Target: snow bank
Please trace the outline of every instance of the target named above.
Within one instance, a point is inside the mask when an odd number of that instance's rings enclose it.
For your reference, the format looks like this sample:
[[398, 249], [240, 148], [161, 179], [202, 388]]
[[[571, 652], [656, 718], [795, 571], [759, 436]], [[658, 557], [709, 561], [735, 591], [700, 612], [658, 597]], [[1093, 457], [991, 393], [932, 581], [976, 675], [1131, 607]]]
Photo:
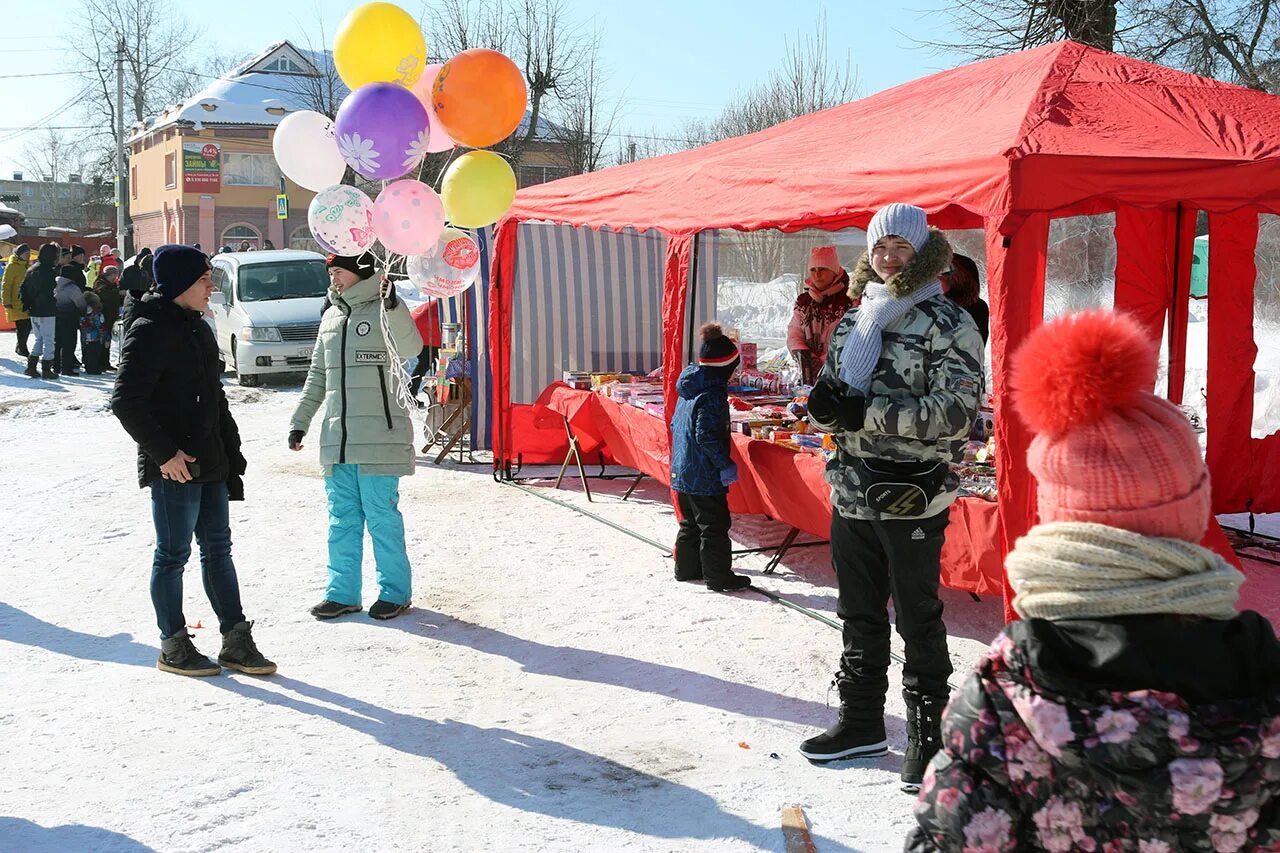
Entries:
[[[321, 624], [306, 614], [324, 590], [326, 512], [314, 445], [294, 454], [284, 446], [297, 385], [226, 389], [245, 440], [247, 502], [232, 505], [234, 550], [245, 606], [262, 650], [280, 664], [279, 676], [184, 679], [154, 669], [158, 640], [146, 584], [153, 541], [148, 496], [135, 486], [133, 446], [104, 406], [110, 381], [91, 377], [54, 384], [20, 377], [11, 333], [0, 336], [0, 428], [10, 489], [5, 501], [6, 567], [0, 574], [0, 738], [0, 848], [23, 850], [597, 850], [782, 851], [779, 810], [792, 802], [803, 805], [820, 851], [900, 851], [913, 803], [896, 785], [905, 738], [898, 667], [892, 667], [888, 703], [889, 757], [817, 768], [798, 756], [798, 742], [832, 722], [826, 691], [839, 651], [839, 633], [752, 593], [724, 596], [672, 580], [672, 563], [650, 545], [492, 480], [486, 467], [421, 467], [401, 484], [415, 582], [415, 610], [386, 624], [360, 614]], [[772, 590], [832, 616], [836, 595], [826, 547], [793, 551], [778, 576], [760, 576], [767, 555], [743, 556], [738, 567]], [[625, 505], [619, 499], [629, 482], [599, 483], [593, 511], [666, 543], [676, 530], [665, 490], [647, 481]], [[963, 672], [998, 630], [999, 602], [946, 592], [953, 661]], [[186, 614], [199, 648], [216, 652], [215, 624], [193, 561], [187, 574]], [[737, 517], [733, 536], [744, 547], [777, 543], [786, 530], [761, 518]], [[365, 606], [375, 598], [372, 565], [366, 565]], [[559, 496], [587, 505], [571, 483]]]

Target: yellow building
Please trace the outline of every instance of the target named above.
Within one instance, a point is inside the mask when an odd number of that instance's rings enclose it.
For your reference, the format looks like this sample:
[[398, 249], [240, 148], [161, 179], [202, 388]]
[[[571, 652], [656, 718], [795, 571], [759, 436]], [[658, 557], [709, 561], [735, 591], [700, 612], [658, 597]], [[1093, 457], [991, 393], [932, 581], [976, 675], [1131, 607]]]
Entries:
[[307, 101], [305, 80], [316, 71], [305, 55], [286, 41], [276, 44], [200, 92], [133, 128], [129, 143], [129, 211], [133, 224], [133, 247], [155, 247], [164, 243], [198, 244], [211, 254], [224, 244], [236, 247], [245, 242], [259, 250], [268, 241], [276, 247], [315, 248], [306, 221], [306, 211], [314, 193], [286, 180], [283, 191], [288, 201], [288, 218], [278, 218], [277, 194], [281, 193], [281, 176], [272, 152], [272, 136], [279, 121], [291, 111], [314, 108]]

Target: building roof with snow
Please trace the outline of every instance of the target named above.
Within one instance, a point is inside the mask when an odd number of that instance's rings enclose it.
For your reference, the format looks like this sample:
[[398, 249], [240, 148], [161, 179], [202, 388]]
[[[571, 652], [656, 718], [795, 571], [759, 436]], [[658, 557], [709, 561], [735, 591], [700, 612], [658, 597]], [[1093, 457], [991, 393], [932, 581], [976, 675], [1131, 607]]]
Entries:
[[[216, 78], [204, 89], [179, 103], [170, 105], [157, 115], [135, 124], [131, 129], [130, 142], [140, 136], [169, 126], [180, 125], [198, 130], [211, 125], [246, 126], [275, 126], [290, 112], [314, 108], [308, 93], [308, 81], [320, 76], [334, 75], [335, 95], [339, 102], [350, 92], [333, 71], [332, 52], [301, 49], [286, 40], [272, 44], [261, 53], [238, 66], [223, 77]], [[555, 141], [564, 135], [555, 124], [540, 116], [535, 141]], [[527, 111], [516, 133], [523, 135], [529, 126], [530, 115]]]
[[276, 43], [222, 77], [214, 79], [206, 88], [179, 103], [168, 106], [159, 114], [134, 125], [131, 138], [172, 125], [188, 126], [198, 130], [207, 125], [275, 126], [287, 113], [308, 108], [306, 80], [320, 73], [304, 53], [287, 41]]

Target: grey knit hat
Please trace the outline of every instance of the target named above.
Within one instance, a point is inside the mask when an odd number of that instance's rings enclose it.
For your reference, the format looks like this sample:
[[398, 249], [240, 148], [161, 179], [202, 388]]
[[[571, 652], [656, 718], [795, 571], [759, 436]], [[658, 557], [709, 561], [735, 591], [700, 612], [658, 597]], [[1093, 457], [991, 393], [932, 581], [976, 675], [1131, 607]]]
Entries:
[[867, 229], [867, 244], [870, 249], [881, 239], [890, 235], [898, 236], [910, 242], [916, 252], [921, 250], [929, 236], [929, 232], [926, 213], [922, 208], [903, 203], [892, 203], [880, 209], [873, 217]]

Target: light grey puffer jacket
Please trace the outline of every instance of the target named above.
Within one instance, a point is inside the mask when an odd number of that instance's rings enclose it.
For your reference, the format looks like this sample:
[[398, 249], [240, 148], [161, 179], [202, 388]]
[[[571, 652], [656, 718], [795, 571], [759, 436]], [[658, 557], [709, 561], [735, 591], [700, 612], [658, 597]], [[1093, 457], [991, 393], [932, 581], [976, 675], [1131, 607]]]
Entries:
[[[407, 411], [397, 399], [396, 388], [400, 380], [400, 365], [391, 359], [382, 330], [378, 279], [372, 278], [357, 283], [341, 294], [331, 288], [328, 295], [332, 305], [323, 315], [310, 368], [301, 399], [291, 419], [291, 429], [307, 431], [317, 410], [324, 403], [320, 436], [320, 459], [326, 477], [331, 475], [333, 464], [358, 464], [363, 475], [411, 476], [415, 468], [413, 425]], [[406, 305], [400, 300], [387, 315], [388, 324], [399, 356], [407, 359], [421, 352], [422, 339]]]

